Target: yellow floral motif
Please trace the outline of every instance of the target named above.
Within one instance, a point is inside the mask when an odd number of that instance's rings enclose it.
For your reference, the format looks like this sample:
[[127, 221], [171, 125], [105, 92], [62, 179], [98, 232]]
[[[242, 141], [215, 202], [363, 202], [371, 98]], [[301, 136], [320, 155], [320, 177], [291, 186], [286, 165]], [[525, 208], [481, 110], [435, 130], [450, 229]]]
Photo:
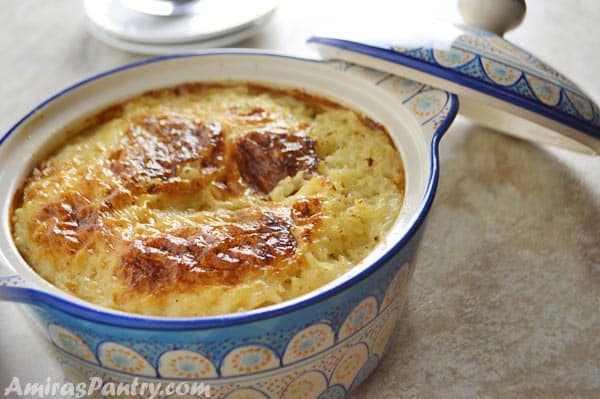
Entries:
[[501, 85], [508, 86], [512, 85], [518, 81], [522, 74], [521, 71], [501, 63], [496, 62], [482, 57], [481, 60], [484, 69], [488, 77], [497, 83]]
[[372, 320], [377, 314], [377, 303], [374, 297], [369, 297], [358, 304], [342, 325], [339, 335], [340, 340], [345, 338], [355, 333]]
[[320, 394], [327, 389], [327, 382], [323, 374], [313, 371], [304, 374], [295, 379], [285, 390], [281, 398], [284, 399], [317, 399]]
[[124, 346], [113, 343], [103, 343], [100, 348], [99, 358], [102, 365], [111, 369], [138, 375], [151, 376], [155, 376], [157, 371], [140, 355], [134, 351]]
[[560, 99], [560, 88], [552, 84], [545, 80], [532, 75], [526, 75], [527, 80], [530, 86], [539, 100], [544, 104], [553, 106], [557, 105]]

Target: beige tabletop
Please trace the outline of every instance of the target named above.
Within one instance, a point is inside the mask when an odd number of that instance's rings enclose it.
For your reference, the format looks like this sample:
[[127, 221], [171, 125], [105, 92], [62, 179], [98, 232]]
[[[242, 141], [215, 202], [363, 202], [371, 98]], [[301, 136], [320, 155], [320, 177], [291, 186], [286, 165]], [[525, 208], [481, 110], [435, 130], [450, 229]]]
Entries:
[[[377, 371], [350, 397], [354, 399], [443, 398], [600, 398], [600, 159], [530, 144], [477, 126], [459, 117], [444, 139], [441, 148], [441, 180], [419, 253], [408, 305], [392, 346]], [[81, 3], [74, 0], [3, 0], [0, 12], [0, 131], [4, 132], [32, 106], [63, 87], [96, 72], [142, 58], [108, 47], [94, 39], [87, 31]], [[528, 13], [523, 24], [506, 37], [539, 56], [581, 85], [596, 101], [600, 101], [600, 9], [597, 0], [528, 0]], [[303, 40], [314, 30], [363, 7], [380, 7], [377, 1], [284, 0], [271, 23], [259, 35], [240, 46], [274, 48], [297, 54], [310, 54]], [[14, 375], [28, 381], [60, 380], [61, 374], [43, 340], [32, 332], [16, 304], [0, 303], [0, 398]], [[395, 11], [405, 16], [424, 14], [457, 21], [455, 0], [394, 1]], [[378, 23], [367, 19], [363, 23]]]

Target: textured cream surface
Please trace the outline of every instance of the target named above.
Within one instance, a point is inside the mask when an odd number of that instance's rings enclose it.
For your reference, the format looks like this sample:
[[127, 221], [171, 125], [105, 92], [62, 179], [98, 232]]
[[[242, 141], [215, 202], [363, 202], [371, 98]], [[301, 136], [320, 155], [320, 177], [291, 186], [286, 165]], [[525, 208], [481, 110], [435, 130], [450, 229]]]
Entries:
[[14, 242], [27, 262], [44, 278], [66, 292], [95, 304], [132, 313], [166, 316], [199, 316], [227, 314], [272, 305], [306, 294], [335, 279], [365, 258], [384, 238], [400, 211], [404, 190], [404, 177], [401, 157], [384, 128], [354, 111], [304, 93], [238, 83], [215, 85], [188, 84], [137, 96], [121, 104], [118, 112], [78, 133], [40, 163], [27, 178], [12, 217]]
[[[354, 399], [447, 398], [587, 399], [600, 397], [600, 233], [600, 159], [535, 146], [477, 127], [459, 118], [442, 142], [442, 160], [439, 190], [431, 212], [410, 290], [408, 307], [389, 352], [378, 369], [350, 398]], [[0, 125], [3, 131], [34, 104], [65, 85], [90, 74], [138, 58], [99, 44], [86, 33], [84, 17], [75, 0], [43, 2], [33, 0], [8, 2], [0, 16], [3, 32], [0, 42], [4, 52], [0, 70], [5, 78], [0, 90], [4, 98], [12, 99], [0, 105]], [[592, 97], [600, 101], [600, 9], [596, 0], [527, 0], [528, 12], [523, 24], [507, 38], [532, 51], [583, 86]], [[0, 304], [0, 320], [12, 320], [0, 332], [0, 387], [6, 387], [14, 375], [42, 381], [48, 376], [59, 379], [63, 373], [13, 304]], [[254, 39], [240, 45], [308, 52], [303, 40], [321, 26], [327, 26], [341, 5], [350, 15], [351, 1], [283, 1], [272, 23]], [[413, 15], [415, 8], [442, 18], [456, 16], [455, 2], [443, 0], [397, 1], [398, 15]], [[377, 7], [374, 1], [360, 3], [361, 7]], [[375, 18], [363, 23], [377, 23]]]

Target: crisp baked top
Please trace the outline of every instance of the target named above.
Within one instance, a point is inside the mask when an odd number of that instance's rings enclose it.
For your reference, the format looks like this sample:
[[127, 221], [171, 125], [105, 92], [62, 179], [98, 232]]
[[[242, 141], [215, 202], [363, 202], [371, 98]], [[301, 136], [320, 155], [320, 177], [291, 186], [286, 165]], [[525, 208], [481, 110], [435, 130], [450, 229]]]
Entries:
[[71, 139], [34, 169], [15, 200], [13, 223], [15, 241], [23, 256], [38, 273], [60, 288], [96, 304], [136, 313], [171, 316], [187, 316], [230, 313], [280, 302], [317, 289], [357, 264], [381, 241], [398, 214], [403, 198], [404, 179], [400, 157], [383, 126], [339, 104], [295, 90], [275, 89], [252, 84], [188, 84], [147, 93], [110, 108], [86, 120]]

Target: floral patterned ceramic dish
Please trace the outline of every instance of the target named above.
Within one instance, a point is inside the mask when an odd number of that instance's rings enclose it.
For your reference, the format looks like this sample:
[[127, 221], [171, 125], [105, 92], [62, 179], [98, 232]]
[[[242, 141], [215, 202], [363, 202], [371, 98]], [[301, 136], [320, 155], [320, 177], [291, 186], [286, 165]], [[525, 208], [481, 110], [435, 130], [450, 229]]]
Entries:
[[[420, 239], [424, 221], [433, 199], [438, 177], [437, 145], [457, 113], [457, 98], [453, 95], [406, 79], [343, 62], [327, 62], [296, 58], [271, 53], [234, 50], [161, 57], [129, 65], [97, 75], [64, 90], [34, 108], [0, 139], [0, 181], [3, 191], [0, 201], [0, 299], [27, 303], [34, 319], [56, 347], [61, 364], [72, 378], [84, 380], [94, 376], [107, 381], [201, 381], [211, 386], [211, 398], [230, 399], [269, 399], [284, 398], [325, 399], [342, 398], [370, 374], [386, 351], [404, 303], [415, 250]], [[229, 79], [269, 83], [303, 88], [310, 92], [337, 100], [385, 124], [402, 156], [406, 172], [405, 201], [399, 217], [382, 246], [348, 273], [313, 293], [281, 304], [244, 313], [202, 318], [163, 318], [132, 315], [95, 306], [66, 294], [39, 277], [22, 259], [11, 239], [9, 215], [13, 195], [47, 144], [53, 140], [53, 133], [74, 120], [139, 92], [189, 81], [221, 81]]]
[[310, 38], [325, 58], [342, 59], [402, 76], [456, 93], [459, 97], [461, 113], [483, 125], [532, 141], [554, 145], [589, 154], [600, 154], [600, 108], [576, 84], [529, 52], [492, 33], [474, 28], [454, 25], [437, 21], [387, 21], [383, 19], [377, 27], [369, 26], [367, 31], [340, 29]]

